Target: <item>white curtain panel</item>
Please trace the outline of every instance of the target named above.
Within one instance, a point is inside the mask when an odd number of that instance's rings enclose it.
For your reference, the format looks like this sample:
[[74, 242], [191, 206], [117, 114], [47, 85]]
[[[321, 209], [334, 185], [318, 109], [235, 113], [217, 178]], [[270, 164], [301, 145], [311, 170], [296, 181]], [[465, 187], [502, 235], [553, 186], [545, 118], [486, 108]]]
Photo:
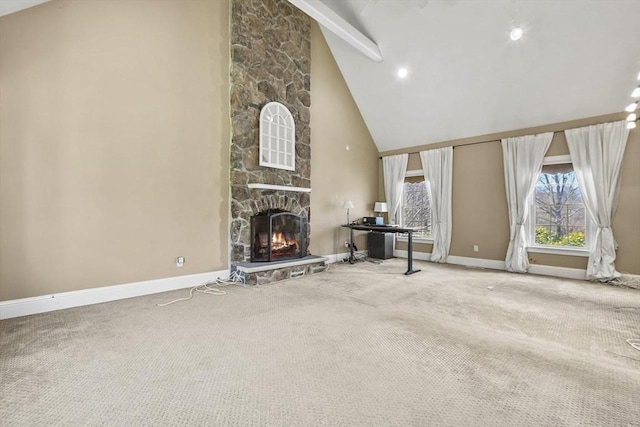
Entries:
[[386, 201], [388, 205], [389, 212], [388, 213], [390, 222], [397, 221], [396, 215], [399, 209], [401, 203], [404, 183], [408, 160], [408, 153], [383, 157], [383, 166], [384, 182]]
[[587, 280], [608, 281], [621, 276], [615, 268], [616, 251], [617, 247], [611, 227], [611, 222], [616, 210], [621, 176], [622, 161], [629, 132], [624, 121], [620, 121], [573, 129], [565, 130], [568, 145], [575, 172], [584, 202], [589, 216], [597, 228], [592, 244], [587, 269]]
[[425, 180], [429, 188], [431, 196], [432, 236], [434, 241], [431, 256], [431, 261], [442, 263], [446, 262], [450, 248], [452, 224], [451, 202], [452, 194], [452, 177], [453, 147], [445, 147], [445, 148], [423, 151], [420, 154]]
[[526, 272], [529, 266], [526, 248], [528, 244], [528, 237], [524, 225], [529, 213], [530, 198], [532, 197], [535, 184], [542, 167], [544, 156], [551, 142], [553, 135], [552, 131], [547, 133], [502, 139], [503, 156], [506, 190], [510, 224], [510, 238], [506, 258], [506, 270], [514, 272]]

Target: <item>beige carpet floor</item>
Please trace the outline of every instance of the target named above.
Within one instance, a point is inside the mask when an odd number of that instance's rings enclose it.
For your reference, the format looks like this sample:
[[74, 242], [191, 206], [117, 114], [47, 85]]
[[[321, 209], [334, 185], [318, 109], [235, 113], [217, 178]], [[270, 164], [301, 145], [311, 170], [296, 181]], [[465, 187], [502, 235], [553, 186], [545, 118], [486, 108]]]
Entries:
[[640, 291], [601, 284], [415, 262], [421, 273], [404, 277], [405, 260], [393, 259], [378, 265], [367, 263], [333, 265], [328, 272], [254, 288], [227, 287], [225, 296], [196, 294], [192, 300], [162, 307], [156, 305], [188, 294], [185, 290], [0, 321], [0, 426], [224, 426], [640, 426], [640, 352], [626, 340], [640, 338]]

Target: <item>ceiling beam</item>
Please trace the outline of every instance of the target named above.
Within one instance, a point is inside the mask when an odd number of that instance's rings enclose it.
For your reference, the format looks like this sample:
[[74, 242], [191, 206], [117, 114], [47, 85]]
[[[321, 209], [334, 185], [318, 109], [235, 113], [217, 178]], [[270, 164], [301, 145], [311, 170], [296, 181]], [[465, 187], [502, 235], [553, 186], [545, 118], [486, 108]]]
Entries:
[[341, 17], [335, 12], [319, 0], [287, 0], [327, 29], [335, 34], [369, 58], [376, 62], [382, 62], [383, 58], [378, 46], [372, 41]]

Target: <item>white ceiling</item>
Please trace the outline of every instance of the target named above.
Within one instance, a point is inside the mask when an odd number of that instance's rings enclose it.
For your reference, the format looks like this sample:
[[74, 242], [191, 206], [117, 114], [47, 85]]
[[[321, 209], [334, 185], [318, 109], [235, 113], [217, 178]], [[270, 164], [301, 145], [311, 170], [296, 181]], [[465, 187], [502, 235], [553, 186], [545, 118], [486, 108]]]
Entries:
[[22, 10], [48, 1], [50, 0], [0, 0], [0, 16], [2, 16]]
[[[379, 63], [371, 60], [329, 31], [321, 29], [377, 146], [381, 152], [619, 112], [630, 103], [630, 93], [639, 83], [636, 78], [640, 69], [640, 0], [320, 0], [326, 5], [378, 45], [384, 59]], [[0, 0], [0, 16], [42, 3], [49, 0]], [[514, 24], [526, 29], [523, 38], [515, 43], [508, 34]], [[406, 79], [399, 79], [396, 74], [399, 67], [406, 67], [410, 73]]]
[[[384, 59], [377, 64], [324, 28], [323, 33], [374, 140], [380, 152], [457, 139], [619, 112], [631, 102], [630, 93], [639, 83], [637, 77], [640, 70], [640, 0], [495, 1], [491, 0], [322, 0], [326, 5], [378, 45]], [[526, 29], [523, 38], [515, 43], [508, 37], [513, 24]], [[409, 75], [404, 80], [395, 74], [400, 66], [408, 67]]]

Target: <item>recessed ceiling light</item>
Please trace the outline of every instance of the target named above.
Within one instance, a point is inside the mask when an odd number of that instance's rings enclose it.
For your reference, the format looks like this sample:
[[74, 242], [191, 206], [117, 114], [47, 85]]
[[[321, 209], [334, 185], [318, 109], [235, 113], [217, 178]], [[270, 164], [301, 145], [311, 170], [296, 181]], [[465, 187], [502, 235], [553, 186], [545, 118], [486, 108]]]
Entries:
[[632, 91], [631, 97], [636, 98], [640, 98], [640, 86], [636, 88]]
[[403, 78], [407, 77], [408, 73], [408, 70], [405, 68], [400, 68], [397, 73], [398, 77]]
[[513, 41], [518, 40], [523, 36], [524, 33], [524, 30], [520, 27], [515, 27], [511, 30], [510, 37]]
[[625, 111], [629, 112], [633, 112], [637, 109], [638, 105], [638, 102], [636, 102], [629, 104], [625, 109]]

